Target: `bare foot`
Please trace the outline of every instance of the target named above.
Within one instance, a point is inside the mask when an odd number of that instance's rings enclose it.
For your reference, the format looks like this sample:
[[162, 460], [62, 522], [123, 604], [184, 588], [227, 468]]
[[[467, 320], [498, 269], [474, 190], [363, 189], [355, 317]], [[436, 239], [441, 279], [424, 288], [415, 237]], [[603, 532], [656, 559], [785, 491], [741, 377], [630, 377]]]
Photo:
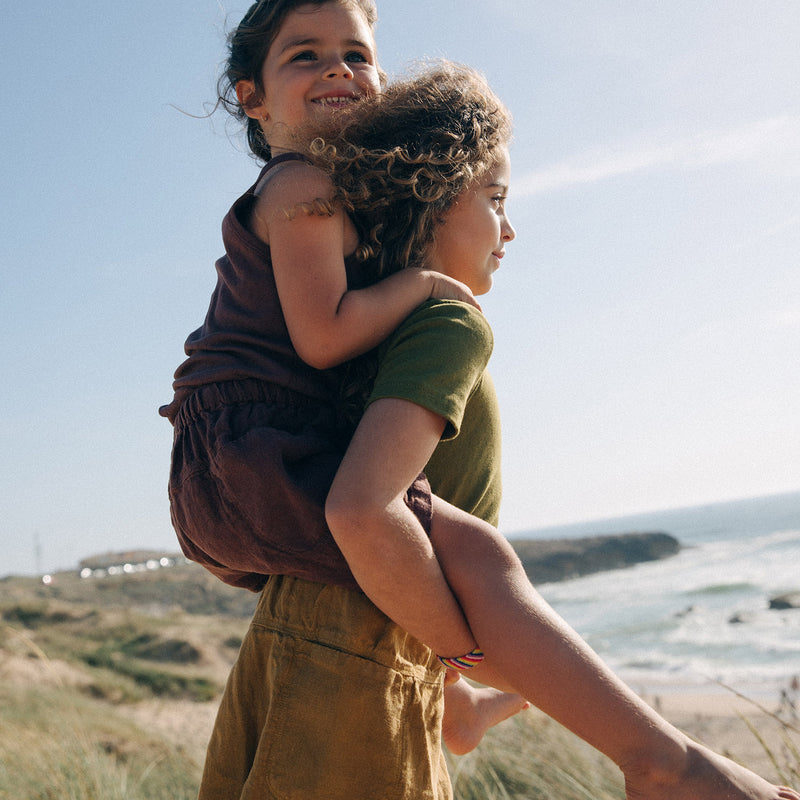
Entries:
[[461, 755], [468, 753], [478, 745], [489, 728], [529, 707], [530, 703], [519, 695], [506, 693], [490, 688], [474, 688], [464, 680], [454, 680], [449, 675], [445, 688], [445, 701], [442, 734], [444, 742], [452, 754]]
[[800, 794], [789, 788], [774, 786], [746, 768], [697, 744], [690, 742], [687, 749], [685, 768], [681, 774], [667, 774], [640, 776], [626, 776], [626, 790], [628, 800], [800, 800]]

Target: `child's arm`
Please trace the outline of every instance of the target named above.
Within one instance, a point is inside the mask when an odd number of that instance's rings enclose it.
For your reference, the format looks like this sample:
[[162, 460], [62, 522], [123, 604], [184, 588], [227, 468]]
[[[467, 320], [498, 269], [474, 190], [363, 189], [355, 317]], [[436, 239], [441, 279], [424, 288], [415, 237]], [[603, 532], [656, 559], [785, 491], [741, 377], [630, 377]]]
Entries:
[[301, 162], [292, 162], [284, 165], [265, 185], [258, 198], [253, 220], [254, 232], [269, 244], [278, 293], [293, 346], [302, 359], [315, 368], [329, 368], [368, 351], [385, 339], [413, 309], [430, 297], [461, 300], [479, 307], [470, 290], [460, 282], [436, 272], [416, 269], [402, 270], [371, 286], [358, 290], [348, 290], [343, 256], [354, 251], [358, 243], [355, 229], [349, 218], [338, 205], [330, 214], [308, 210], [320, 200], [327, 201], [333, 194], [332, 183], [322, 171]]
[[[487, 660], [471, 672], [473, 678], [519, 693], [612, 759], [624, 773], [628, 800], [800, 800], [798, 792], [772, 786], [757, 775], [695, 743], [663, 719], [620, 680], [536, 592], [509, 544], [490, 526], [446, 504], [434, 502], [435, 528], [444, 525], [445, 537], [436, 536], [436, 552], [486, 652]], [[417, 460], [436, 444], [438, 426], [424, 408], [405, 400], [381, 399], [368, 406], [329, 495], [329, 524], [363, 589], [384, 612], [435, 650], [465, 641], [452, 637], [461, 616], [433, 605], [434, 600], [420, 600], [433, 580], [427, 557], [429, 541], [390, 531], [393, 521], [384, 508], [393, 504], [391, 482], [410, 479], [392, 468], [396, 455], [410, 473], [418, 466]], [[417, 551], [427, 553], [419, 561], [427, 569], [417, 572], [411, 557]], [[393, 457], [382, 460], [375, 454], [388, 451]], [[373, 492], [381, 500], [370, 503]]]
[[416, 478], [438, 442], [445, 427], [445, 420], [436, 414], [405, 400], [386, 398], [375, 401], [369, 406], [356, 431], [332, 485], [326, 504], [326, 520], [361, 589], [389, 617], [440, 655], [457, 656], [470, 652], [476, 645], [460, 607], [444, 576], [429, 539], [418, 520], [404, 502], [405, 490]]

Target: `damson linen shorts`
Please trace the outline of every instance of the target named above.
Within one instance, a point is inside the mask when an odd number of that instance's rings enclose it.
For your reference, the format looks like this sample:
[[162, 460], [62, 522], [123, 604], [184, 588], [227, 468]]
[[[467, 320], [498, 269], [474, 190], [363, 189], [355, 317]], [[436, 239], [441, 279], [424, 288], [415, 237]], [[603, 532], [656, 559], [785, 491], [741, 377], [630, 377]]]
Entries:
[[[240, 380], [202, 386], [185, 399], [176, 417], [169, 484], [171, 519], [184, 554], [227, 583], [255, 591], [262, 589], [268, 575], [278, 574], [358, 588], [348, 566], [325, 523], [324, 504], [346, 447], [336, 440], [336, 420], [333, 406], [261, 380]], [[421, 474], [405, 494], [406, 503], [429, 534], [432, 492], [426, 477]]]
[[452, 800], [452, 789], [440, 745], [444, 671], [432, 651], [390, 621], [361, 593], [341, 587], [318, 584], [286, 576], [272, 576], [267, 583], [224, 692], [208, 751], [199, 800]]

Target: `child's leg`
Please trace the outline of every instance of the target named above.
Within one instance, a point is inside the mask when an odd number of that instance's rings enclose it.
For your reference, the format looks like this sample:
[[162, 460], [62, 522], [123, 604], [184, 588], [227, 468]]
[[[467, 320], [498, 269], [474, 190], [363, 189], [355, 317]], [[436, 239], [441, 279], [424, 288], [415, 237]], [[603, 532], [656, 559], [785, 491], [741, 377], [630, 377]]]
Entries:
[[403, 504], [402, 495], [431, 455], [444, 429], [443, 419], [415, 404], [387, 397], [369, 405], [337, 473], [326, 504], [326, 517], [331, 531], [362, 589], [385, 614], [442, 655], [455, 656], [469, 652], [477, 641], [488, 655], [487, 663], [472, 672], [477, 681], [518, 692], [609, 757], [625, 772], [629, 800], [800, 800], [800, 795], [789, 790], [782, 793], [750, 772], [697, 746], [643, 703], [552, 610], [531, 585], [513, 549], [493, 527], [435, 498], [434, 528], [430, 542], [418, 522]]
[[506, 540], [491, 526], [435, 498], [432, 540], [439, 562], [464, 611], [472, 631], [487, 657], [485, 663], [469, 672], [478, 681], [512, 688], [612, 759], [624, 771], [629, 800], [800, 800], [800, 794], [771, 786], [755, 774], [695, 744], [659, 716], [616, 677], [566, 623], [548, 605], [530, 583], [517, 556]]
[[488, 729], [507, 719], [530, 705], [527, 701], [518, 694], [502, 692], [492, 688], [475, 688], [452, 671], [448, 670], [444, 694], [445, 701], [442, 729], [442, 737], [450, 752], [456, 755], [462, 755], [471, 751], [478, 745]]

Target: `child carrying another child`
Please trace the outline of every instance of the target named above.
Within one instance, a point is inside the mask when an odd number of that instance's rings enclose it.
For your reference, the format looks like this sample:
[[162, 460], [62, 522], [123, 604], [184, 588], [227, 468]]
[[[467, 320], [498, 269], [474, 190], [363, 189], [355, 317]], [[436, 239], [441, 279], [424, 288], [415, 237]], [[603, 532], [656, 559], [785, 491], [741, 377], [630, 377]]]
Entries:
[[[373, 38], [374, 7], [369, 0], [304, 3], [281, 1], [255, 3], [238, 30], [229, 65], [230, 83], [250, 116], [249, 138], [257, 154], [268, 162], [256, 185], [238, 200], [222, 224], [227, 255], [217, 262], [219, 278], [204, 325], [186, 340], [187, 359], [176, 372], [174, 401], [160, 411], [176, 425], [170, 488], [172, 518], [184, 552], [228, 583], [259, 591], [270, 575], [308, 578], [319, 584], [354, 589], [358, 586], [325, 524], [323, 504], [347, 442], [338, 429], [336, 407], [341, 379], [339, 372], [318, 368], [374, 346], [428, 296], [475, 301], [465, 285], [429, 270], [407, 270], [375, 285], [375, 274], [354, 253], [359, 238], [348, 216], [338, 209], [328, 216], [298, 213], [305, 201], [331, 195], [330, 179], [291, 152], [296, 128], [325, 118], [381, 89]], [[387, 651], [415, 666], [406, 677], [410, 690], [424, 699], [418, 734], [406, 723], [415, 748], [391, 746], [404, 762], [418, 763], [427, 778], [410, 777], [411, 785], [447, 778], [439, 750], [441, 675], [434, 659], [420, 681], [419, 663], [432, 655], [379, 615], [380, 625], [387, 627]], [[484, 729], [526, 705], [521, 698], [487, 690], [476, 694], [461, 682], [446, 691], [458, 713], [447, 725], [449, 746], [458, 753], [474, 746]], [[428, 526], [431, 491], [422, 475], [408, 489], [406, 503]], [[346, 594], [358, 618], [375, 610]], [[321, 325], [305, 339], [298, 320]]]
[[[237, 202], [225, 223], [227, 257], [218, 262], [220, 278], [205, 325], [187, 344], [188, 360], [176, 375], [176, 399], [164, 412], [176, 425], [171, 491], [173, 516], [185, 552], [233, 584], [263, 589], [258, 609], [229, 682], [211, 742], [201, 797], [450, 797], [437, 746], [442, 672], [429, 650], [378, 613], [357, 590], [330, 536], [316, 518], [341, 456], [334, 400], [342, 374], [308, 367], [332, 367], [377, 345], [426, 297], [439, 297], [411, 315], [381, 350], [371, 401], [335, 478], [327, 509], [330, 526], [362, 589], [421, 641], [430, 643], [457, 667], [487, 659], [471, 671], [479, 680], [521, 692], [615, 760], [626, 775], [629, 798], [800, 799], [690, 742], [637, 699], [552, 612], [530, 586], [510, 548], [492, 526], [429, 495], [421, 469], [435, 482], [436, 461], [425, 466], [444, 432], [463, 442], [478, 429], [471, 404], [491, 391], [483, 372], [492, 345], [488, 328], [476, 308], [453, 302], [487, 290], [505, 244], [514, 236], [503, 207], [509, 181], [507, 127], [485, 124], [505, 117], [502, 107], [472, 72], [445, 68], [392, 88], [377, 104], [368, 99], [378, 91], [370, 18], [363, 2], [261, 3], [253, 7], [244, 27], [252, 33], [254, 14], [266, 7], [283, 7], [263, 43], [261, 58], [233, 82], [261, 155], [272, 158], [254, 189]], [[338, 144], [335, 133], [307, 154], [322, 170], [303, 161], [296, 133], [333, 107], [364, 98]], [[452, 383], [456, 393], [434, 403], [439, 388], [401, 379], [408, 367]], [[376, 207], [372, 188], [363, 179], [372, 154], [372, 174], [385, 172], [384, 191]], [[465, 465], [441, 460], [443, 484]], [[342, 256], [362, 251], [371, 257], [362, 263]], [[420, 342], [445, 342], [439, 354]], [[427, 264], [455, 281], [419, 268]], [[395, 111], [390, 125], [376, 125]]]

